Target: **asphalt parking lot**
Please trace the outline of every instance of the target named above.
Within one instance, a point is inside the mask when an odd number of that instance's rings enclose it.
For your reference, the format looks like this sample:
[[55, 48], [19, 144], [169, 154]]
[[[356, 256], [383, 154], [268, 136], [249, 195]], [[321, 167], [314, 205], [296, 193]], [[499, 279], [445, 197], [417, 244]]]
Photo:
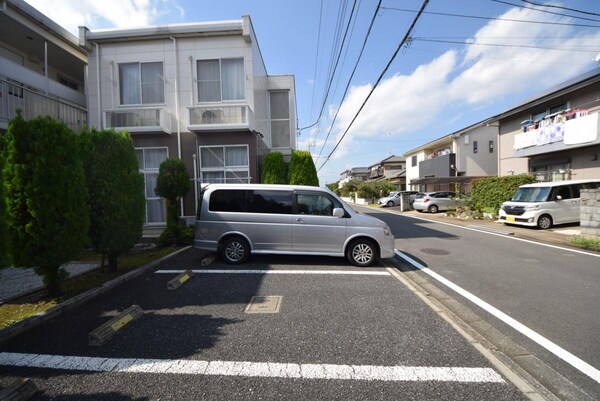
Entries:
[[[160, 266], [160, 271], [144, 275], [81, 307], [12, 340], [0, 348], [0, 386], [5, 386], [17, 377], [30, 377], [41, 391], [36, 399], [76, 400], [263, 399], [437, 399], [509, 400], [526, 399], [473, 346], [396, 278], [384, 264], [364, 270], [350, 266], [342, 258], [310, 257], [255, 256], [245, 265], [233, 268], [217, 261], [207, 268], [199, 266], [204, 254], [192, 249]], [[131, 305], [139, 305], [144, 312], [141, 318], [131, 322], [112, 339], [100, 347], [88, 345], [88, 333]], [[249, 303], [254, 296], [277, 296], [280, 303], [276, 313], [245, 313]], [[167, 282], [186, 269], [202, 269], [190, 280], [176, 290], [167, 290]], [[20, 366], [6, 362], [19, 360]]]

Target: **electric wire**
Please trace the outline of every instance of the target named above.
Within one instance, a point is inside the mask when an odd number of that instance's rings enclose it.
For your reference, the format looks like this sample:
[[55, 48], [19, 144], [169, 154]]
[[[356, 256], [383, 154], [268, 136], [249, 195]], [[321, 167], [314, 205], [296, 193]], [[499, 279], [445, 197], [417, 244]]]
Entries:
[[[585, 27], [600, 28], [600, 25], [578, 24], [569, 23], [553, 22], [546, 21], [524, 20], [519, 19], [499, 18], [481, 16], [458, 14], [451, 13], [433, 12], [426, 12], [425, 14], [454, 17], [476, 19], [498, 21], [502, 21], [524, 23], [534, 24], [555, 25], [565, 26], [580, 27]], [[418, 11], [414, 10], [389, 7], [381, 7], [381, 9], [386, 10], [405, 12], [409, 12], [414, 13]]]
[[416, 41], [439, 43], [459, 44], [468, 45], [480, 46], [503, 47], [526, 48], [546, 50], [560, 51], [573, 52], [584, 52], [586, 53], [599, 51], [597, 46], [597, 49], [585, 49], [565, 48], [540, 46], [530, 45], [517, 45], [485, 43], [470, 42], [466, 41], [464, 42], [458, 41], [430, 39], [415, 37], [411, 40]]
[[317, 163], [320, 158], [322, 154], [324, 148], [330, 136], [331, 132], [336, 120], [340, 110], [342, 104], [345, 99], [347, 94], [353, 78], [363, 54], [368, 40], [370, 36], [373, 26], [378, 14], [382, 0], [379, 1], [372, 17], [366, 34], [364, 39], [358, 56], [350, 76], [348, 79], [343, 95], [340, 101], [340, 105], [337, 109], [327, 134], [317, 158]]
[[577, 16], [545, 10], [541, 10], [534, 7], [530, 7], [501, 0], [490, 0], [490, 1], [498, 3], [512, 6], [544, 13], [555, 15], [566, 17], [574, 18], [584, 20], [595, 22], [600, 22], [600, 20], [591, 18]]
[[590, 15], [600, 16], [600, 13], [588, 12], [588, 11], [571, 8], [556, 5], [548, 4], [542, 4], [527, 0], [520, 0], [523, 2], [537, 6], [542, 7], [554, 8], [566, 10], [580, 13]]
[[377, 80], [357, 112], [331, 152], [328, 154], [327, 158], [319, 168], [318, 171], [322, 169], [330, 159], [333, 154], [337, 149], [358, 117], [374, 91], [376, 89], [396, 57], [410, 36], [413, 30], [424, 11], [429, 1], [430, 0], [424, 0], [421, 7], [404, 36], [397, 48], [385, 67], [380, 74]]
[[320, 121], [324, 111], [326, 103], [327, 98], [328, 98], [331, 87], [336, 70], [339, 62], [350, 25], [352, 19], [354, 14], [356, 4], [356, 0], [354, 0], [352, 8], [350, 18], [348, 21], [344, 35], [333, 70], [328, 82], [323, 100], [318, 117], [316, 122], [306, 127], [300, 128], [299, 132], [315, 125]]
[[319, 19], [319, 24], [317, 40], [317, 47], [316, 51], [315, 64], [313, 78], [313, 85], [311, 105], [310, 109], [311, 117], [312, 119], [312, 113], [314, 105], [314, 101], [315, 97], [317, 82], [317, 69], [319, 56], [320, 42], [321, 34], [322, 20], [323, 4], [323, 0], [321, 0]]

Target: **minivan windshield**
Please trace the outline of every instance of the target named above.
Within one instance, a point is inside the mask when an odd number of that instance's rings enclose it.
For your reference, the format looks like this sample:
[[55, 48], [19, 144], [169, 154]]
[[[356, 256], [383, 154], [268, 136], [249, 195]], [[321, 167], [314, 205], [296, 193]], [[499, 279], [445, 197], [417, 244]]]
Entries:
[[518, 188], [515, 194], [512, 199], [513, 202], [541, 202], [546, 201], [550, 192], [551, 187], [526, 187], [524, 188]]

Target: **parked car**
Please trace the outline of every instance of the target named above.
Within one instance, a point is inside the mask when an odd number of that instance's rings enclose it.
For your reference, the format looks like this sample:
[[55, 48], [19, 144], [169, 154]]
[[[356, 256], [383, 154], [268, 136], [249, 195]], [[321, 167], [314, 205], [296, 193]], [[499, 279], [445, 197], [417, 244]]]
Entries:
[[394, 257], [394, 238], [388, 225], [376, 218], [357, 213], [327, 188], [286, 185], [236, 184], [211, 184], [203, 188], [200, 198], [196, 220], [194, 246], [199, 249], [217, 252], [227, 264], [241, 264], [252, 254], [283, 254], [344, 256], [353, 264], [359, 266], [369, 266], [378, 259]]
[[403, 194], [408, 194], [410, 203], [411, 204], [413, 203], [419, 191], [401, 191], [399, 192], [392, 192], [386, 197], [379, 199], [378, 204], [383, 207], [385, 206], [390, 207], [395, 206], [399, 206], [402, 193]]
[[416, 210], [419, 212], [427, 211], [431, 213], [436, 213], [440, 211], [450, 210], [455, 208], [455, 203], [453, 199], [456, 195], [454, 192], [448, 191], [436, 191], [434, 192], [425, 192], [417, 194], [412, 206]]
[[580, 222], [580, 189], [595, 189], [600, 188], [600, 180], [572, 180], [566, 181], [546, 182], [522, 185], [517, 190], [511, 201], [503, 203], [499, 211], [499, 217], [502, 223], [536, 227], [546, 230], [556, 224], [575, 223]]

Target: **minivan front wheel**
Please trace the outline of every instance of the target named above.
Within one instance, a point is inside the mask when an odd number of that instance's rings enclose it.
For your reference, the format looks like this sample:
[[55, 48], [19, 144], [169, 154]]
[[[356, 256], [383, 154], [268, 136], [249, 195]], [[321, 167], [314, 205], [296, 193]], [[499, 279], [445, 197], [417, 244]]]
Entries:
[[392, 207], [394, 206], [394, 202], [392, 201], [388, 201], [387, 204], [388, 207]]
[[249, 256], [250, 252], [250, 248], [246, 240], [240, 237], [228, 237], [221, 245], [219, 249], [219, 254], [224, 261], [229, 264], [240, 264], [247, 260]]
[[538, 228], [543, 229], [548, 229], [553, 226], [553, 221], [551, 216], [544, 214], [538, 218], [537, 224]]
[[376, 254], [377, 250], [372, 241], [364, 239], [360, 239], [354, 241], [348, 246], [346, 254], [347, 258], [351, 264], [361, 267], [365, 267], [369, 266], [374, 263], [377, 258]]

